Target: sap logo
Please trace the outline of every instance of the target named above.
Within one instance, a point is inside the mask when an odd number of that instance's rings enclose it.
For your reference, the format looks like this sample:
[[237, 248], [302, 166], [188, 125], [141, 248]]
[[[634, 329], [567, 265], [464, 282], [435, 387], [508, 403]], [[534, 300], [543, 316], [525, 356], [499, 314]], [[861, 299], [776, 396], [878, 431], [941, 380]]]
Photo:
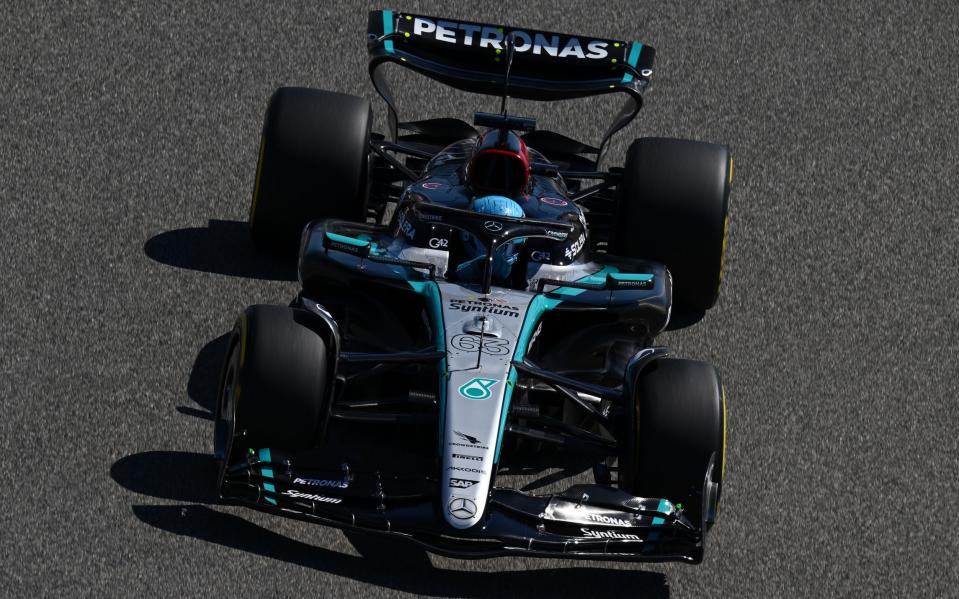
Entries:
[[[512, 30], [508, 32], [513, 36], [515, 52], [530, 52], [536, 55], [547, 55], [560, 58], [601, 59], [608, 57], [608, 41], [590, 40], [584, 44], [576, 37], [561, 36], [557, 34], [531, 33], [520, 30]], [[441, 20], [435, 21], [421, 17], [415, 17], [413, 25], [413, 34], [417, 36], [428, 36], [440, 42], [504, 50], [505, 32], [497, 27]]]
[[454, 488], [468, 488], [478, 483], [478, 481], [466, 479], [451, 478], [449, 481], [449, 487]]

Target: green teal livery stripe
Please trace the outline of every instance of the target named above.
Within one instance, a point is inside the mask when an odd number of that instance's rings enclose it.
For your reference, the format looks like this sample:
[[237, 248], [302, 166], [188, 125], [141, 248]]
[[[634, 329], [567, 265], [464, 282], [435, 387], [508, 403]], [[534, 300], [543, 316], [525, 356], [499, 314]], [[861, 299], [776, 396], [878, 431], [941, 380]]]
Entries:
[[[632, 42], [629, 55], [626, 63], [635, 68], [637, 65], [643, 44], [639, 42]], [[627, 72], [623, 77], [622, 83], [630, 83], [633, 79], [633, 75]]]
[[263, 486], [265, 491], [271, 492], [275, 492], [275, 486], [271, 483], [264, 483]]
[[[393, 33], [393, 10], [383, 10], [383, 24], [384, 36]], [[393, 40], [386, 40], [384, 43], [384, 47], [387, 52], [391, 54], [394, 52]]]
[[262, 462], [272, 462], [271, 455], [269, 448], [264, 448], [259, 450], [259, 460]]
[[370, 242], [330, 232], [326, 232], [325, 234], [330, 240], [354, 246], [359, 247], [364, 247], [370, 245]]
[[610, 276], [613, 280], [622, 281], [651, 281], [654, 279], [654, 275], [650, 274], [624, 273], [611, 273]]

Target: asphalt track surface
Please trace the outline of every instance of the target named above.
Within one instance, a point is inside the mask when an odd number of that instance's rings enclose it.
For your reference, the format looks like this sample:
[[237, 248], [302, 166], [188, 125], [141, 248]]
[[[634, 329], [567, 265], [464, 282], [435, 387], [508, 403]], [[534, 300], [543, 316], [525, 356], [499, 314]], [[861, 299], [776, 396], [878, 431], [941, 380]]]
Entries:
[[[314, 86], [374, 97], [365, 72], [366, 6], [337, 2], [214, 6], [206, 2], [115, 7], [110, 3], [6, 4], [0, 22], [0, 401], [2, 520], [0, 594], [86, 596], [629, 596], [633, 597], [958, 596], [959, 492], [957, 316], [959, 213], [957, 206], [959, 17], [956, 3], [877, 3], [849, 6], [791, 3], [608, 2], [558, 5], [537, 1], [449, 6], [412, 3], [394, 8], [645, 41], [657, 48], [657, 73], [639, 121], [616, 139], [610, 162], [619, 163], [630, 138], [642, 135], [678, 136], [728, 143], [736, 160], [727, 276], [720, 305], [698, 326], [665, 336], [677, 354], [717, 363], [729, 391], [729, 451], [722, 514], [700, 567], [519, 559], [461, 561], [219, 504], [212, 499], [211, 411], [223, 337], [239, 310], [251, 303], [286, 302], [296, 289], [291, 266], [256, 257], [247, 241], [245, 225], [262, 113], [271, 91], [282, 84]], [[595, 140], [615, 106], [601, 100], [530, 108], [544, 125]], [[432, 87], [414, 87], [400, 99], [418, 115], [463, 115], [495, 104]]]

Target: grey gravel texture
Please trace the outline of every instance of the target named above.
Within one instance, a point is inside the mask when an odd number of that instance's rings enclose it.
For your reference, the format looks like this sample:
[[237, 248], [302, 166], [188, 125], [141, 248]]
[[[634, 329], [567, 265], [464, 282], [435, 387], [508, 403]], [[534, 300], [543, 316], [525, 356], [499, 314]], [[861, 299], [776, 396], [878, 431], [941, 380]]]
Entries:
[[[956, 195], [959, 148], [959, 10], [955, 2], [649, 2], [559, 3], [532, 1], [458, 4], [413, 2], [393, 8], [534, 27], [643, 40], [657, 48], [657, 73], [639, 121], [616, 139], [609, 161], [619, 163], [631, 138], [642, 135], [678, 136], [727, 143], [736, 157], [728, 267], [721, 303], [701, 324], [664, 338], [679, 354], [717, 363], [729, 392], [729, 449], [723, 510], [701, 566], [615, 564], [523, 559], [457, 561], [242, 509], [218, 506], [211, 497], [210, 410], [223, 340], [237, 312], [250, 303], [286, 302], [295, 290], [290, 267], [252, 255], [244, 228], [263, 110], [274, 87], [295, 83], [373, 97], [365, 67], [366, 6], [347, 3], [7, 3], [0, 19], [0, 415], [2, 509], [0, 594], [7, 596], [540, 596], [761, 597], [958, 596], [959, 460], [957, 437], [959, 218]], [[546, 126], [595, 140], [615, 106], [602, 100], [526, 107]], [[400, 96], [412, 115], [464, 115], [494, 103], [422, 84]]]

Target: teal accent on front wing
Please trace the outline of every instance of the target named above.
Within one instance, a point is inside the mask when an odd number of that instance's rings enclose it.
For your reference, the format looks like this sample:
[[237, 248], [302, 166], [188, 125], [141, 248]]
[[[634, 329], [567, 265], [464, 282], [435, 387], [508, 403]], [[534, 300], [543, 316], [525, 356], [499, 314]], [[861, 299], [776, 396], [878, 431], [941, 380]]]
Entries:
[[[654, 550], [655, 546], [655, 542], [659, 540], [660, 536], [659, 530], [651, 531], [645, 540], [649, 544], [643, 549], [644, 553], [648, 553]], [[667, 499], [660, 499], [657, 509], [658, 512], [666, 514], [670, 513], [672, 509], [672, 505]], [[661, 526], [665, 524], [665, 519], [661, 517], [653, 517], [651, 521], [651, 526]]]
[[[437, 284], [432, 281], [419, 282], [415, 281], [408, 281], [409, 285], [419, 294], [424, 297], [434, 332], [434, 342], [437, 351], [446, 352], [445, 327], [442, 312], [442, 301]], [[439, 410], [438, 421], [439, 425], [437, 454], [442, 455], [443, 439], [443, 431], [445, 423], [447, 396], [446, 382], [447, 372], [447, 364], [445, 356], [438, 364], [438, 382], [439, 392], [438, 396]]]
[[[643, 553], [650, 553], [656, 549], [656, 543], [659, 539], [659, 530], [655, 530], [646, 537], [646, 547], [643, 547]], [[673, 508], [673, 504], [664, 499], [660, 499], [659, 503], [656, 507], [656, 511], [662, 514], [667, 514], [671, 512]], [[665, 519], [655, 515], [650, 523], [653, 526], [661, 526], [666, 523]]]
[[[261, 462], [272, 462], [270, 448], [264, 448], [259, 450], [258, 456]], [[274, 474], [271, 467], [261, 467], [261, 475], [265, 478], [273, 478]], [[271, 483], [263, 482], [263, 490], [267, 492], [275, 493], [275, 486]], [[277, 505], [277, 501], [271, 497], [266, 497], [265, 495], [264, 499], [273, 505]]]
[[[635, 68], [637, 65], [638, 61], [643, 45], [641, 42], [632, 42], [627, 60], [627, 64]], [[622, 83], [630, 83], [633, 79], [633, 75], [628, 72], [623, 76]]]
[[[670, 509], [670, 503], [665, 499], [661, 499], [657, 507], [657, 511], [661, 513], [669, 513]], [[653, 517], [651, 523], [654, 526], [663, 525], [665, 522], [664, 518], [660, 517]]]
[[[516, 345], [514, 360], [519, 361], [523, 360], [533, 333], [544, 313], [555, 308], [564, 301], [565, 297], [555, 298], [548, 295], [572, 297], [584, 293], [584, 289], [560, 287], [545, 294], [539, 294], [530, 302]], [[494, 464], [499, 462], [506, 421], [512, 393], [517, 377], [515, 369], [511, 367], [509, 371], [507, 388], [504, 393], [503, 406], [494, 458]], [[618, 272], [618, 268], [611, 266], [604, 266], [601, 270], [593, 274], [580, 278], [576, 282], [596, 284], [605, 282], [607, 274]]]
[[[382, 10], [383, 18], [383, 27], [384, 35], [392, 34], [394, 29], [393, 20], [393, 10]], [[387, 53], [392, 54], [394, 51], [393, 40], [386, 40], [384, 43], [384, 47]]]

